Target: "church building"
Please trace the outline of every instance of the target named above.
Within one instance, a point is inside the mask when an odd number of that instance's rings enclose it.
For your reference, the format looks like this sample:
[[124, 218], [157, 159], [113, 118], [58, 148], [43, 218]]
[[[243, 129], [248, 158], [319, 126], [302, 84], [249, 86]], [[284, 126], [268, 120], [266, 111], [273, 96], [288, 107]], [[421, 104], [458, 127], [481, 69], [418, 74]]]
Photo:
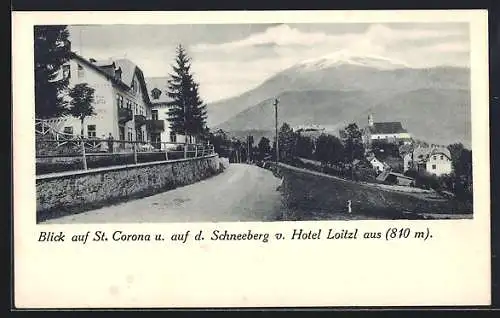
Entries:
[[409, 134], [407, 130], [403, 128], [401, 122], [374, 122], [373, 116], [370, 114], [368, 117], [368, 126], [364, 130], [363, 136], [363, 140], [366, 144], [370, 145], [374, 141], [383, 141], [393, 143], [401, 143], [407, 144], [411, 143], [412, 139], [411, 135]]

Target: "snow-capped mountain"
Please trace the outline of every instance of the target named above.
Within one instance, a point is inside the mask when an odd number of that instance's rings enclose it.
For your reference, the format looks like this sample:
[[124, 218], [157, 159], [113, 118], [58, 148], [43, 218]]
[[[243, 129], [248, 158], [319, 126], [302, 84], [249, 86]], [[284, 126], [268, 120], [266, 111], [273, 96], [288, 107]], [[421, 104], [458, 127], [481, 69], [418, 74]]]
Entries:
[[381, 70], [390, 70], [406, 68], [411, 68], [407, 63], [401, 61], [371, 54], [366, 55], [356, 54], [345, 50], [341, 50], [336, 52], [316, 58], [305, 60], [296, 64], [294, 68], [300, 69], [306, 71], [312, 71], [325, 68], [336, 67], [343, 65], [352, 65], [373, 68]]
[[209, 104], [208, 108], [209, 116], [209, 125], [213, 127], [225, 121], [244, 110], [261, 102], [287, 91], [308, 91], [321, 90], [344, 91], [369, 91], [376, 95], [389, 94], [420, 89], [469, 89], [469, 70], [464, 68], [450, 67], [438, 67], [426, 69], [403, 67], [404, 63], [380, 57], [345, 54], [345, 52], [338, 53], [300, 62], [274, 75], [257, 87], [238, 96]]
[[[470, 144], [470, 92], [470, 69], [456, 67], [412, 68], [399, 61], [372, 55], [356, 55], [343, 52], [336, 53], [300, 62], [274, 75], [259, 86], [236, 97], [208, 105], [209, 126], [221, 128], [229, 131], [272, 130], [274, 123], [272, 102], [275, 97], [280, 97], [280, 120], [285, 121], [292, 125], [308, 124], [337, 125], [357, 120], [362, 125], [369, 109], [376, 117], [379, 108], [382, 121], [401, 120], [408, 123], [409, 128], [422, 137], [439, 142], [450, 142], [455, 138], [465, 144]], [[444, 121], [447, 126], [443, 129]]]

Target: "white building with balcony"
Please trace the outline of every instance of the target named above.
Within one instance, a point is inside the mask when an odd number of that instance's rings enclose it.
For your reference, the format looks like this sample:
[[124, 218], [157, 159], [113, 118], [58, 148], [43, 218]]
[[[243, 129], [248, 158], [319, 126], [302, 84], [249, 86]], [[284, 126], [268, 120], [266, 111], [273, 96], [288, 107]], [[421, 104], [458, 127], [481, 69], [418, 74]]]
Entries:
[[[172, 100], [168, 96], [168, 77], [149, 77], [145, 78], [148, 89], [149, 99], [151, 103], [152, 114], [152, 118], [161, 122], [164, 128], [160, 131], [155, 131], [152, 135], [152, 141], [157, 142], [185, 143], [185, 136], [180, 134], [176, 134], [171, 131], [169, 121], [169, 117], [168, 113], [169, 109], [168, 102]], [[194, 137], [190, 137], [188, 142], [194, 142]]]
[[[87, 59], [73, 52], [68, 63], [64, 64], [58, 79], [65, 78], [69, 80], [69, 89], [80, 83], [86, 83], [95, 90], [93, 103], [95, 115], [85, 118], [83, 130], [84, 137], [91, 138], [106, 138], [111, 134], [115, 140], [136, 141], [153, 141], [155, 134], [161, 133], [164, 128], [163, 124], [153, 118], [152, 107], [142, 70], [128, 59], [112, 59], [100, 61], [91, 58]], [[81, 123], [79, 119], [71, 116], [64, 117], [47, 120], [52, 125], [54, 130], [65, 134], [79, 135], [81, 131]], [[70, 99], [66, 94], [65, 98], [69, 103]]]

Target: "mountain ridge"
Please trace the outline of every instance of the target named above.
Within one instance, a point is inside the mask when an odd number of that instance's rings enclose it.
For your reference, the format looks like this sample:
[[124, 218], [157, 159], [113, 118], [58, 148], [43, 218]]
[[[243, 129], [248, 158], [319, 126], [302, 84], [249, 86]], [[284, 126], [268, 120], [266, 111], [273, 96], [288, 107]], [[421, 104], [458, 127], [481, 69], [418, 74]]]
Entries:
[[[417, 139], [421, 139], [430, 143], [445, 144], [461, 142], [470, 149], [471, 143], [469, 90], [456, 90], [418, 89], [389, 96], [377, 96], [375, 100], [369, 92], [355, 91], [288, 91], [280, 94], [279, 124], [286, 122], [293, 127], [300, 125], [317, 125], [329, 127], [329, 133], [338, 134], [338, 130], [350, 123], [354, 122], [361, 128], [367, 125], [368, 114], [374, 115], [375, 122], [400, 121], [407, 130]], [[268, 138], [274, 136], [274, 109], [271, 98], [241, 112], [217, 127], [241, 135], [253, 130], [259, 131]], [[308, 105], [306, 112], [302, 105]]]
[[469, 70], [465, 68], [443, 66], [434, 68], [381, 70], [362, 66], [356, 66], [344, 65], [320, 69], [313, 72], [302, 72], [295, 66], [282, 71], [269, 78], [257, 87], [235, 97], [208, 104], [209, 126], [215, 127], [249, 107], [253, 106], [264, 100], [273, 98], [285, 91], [310, 90], [335, 90], [339, 91], [360, 90], [380, 92], [385, 91], [407, 91], [420, 88], [438, 88], [445, 89], [449, 88], [468, 89], [470, 85]]

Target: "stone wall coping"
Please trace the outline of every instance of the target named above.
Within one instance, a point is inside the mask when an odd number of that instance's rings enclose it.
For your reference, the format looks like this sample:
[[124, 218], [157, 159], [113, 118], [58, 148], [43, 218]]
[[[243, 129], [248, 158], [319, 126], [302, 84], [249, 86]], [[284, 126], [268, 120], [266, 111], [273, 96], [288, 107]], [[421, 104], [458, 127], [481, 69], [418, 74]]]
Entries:
[[113, 166], [96, 168], [85, 170], [80, 170], [68, 171], [36, 175], [36, 181], [41, 180], [48, 180], [58, 178], [69, 177], [79, 175], [88, 175], [103, 172], [120, 170], [124, 170], [132, 168], [144, 167], [171, 163], [184, 162], [205, 159], [215, 157], [219, 154], [213, 154], [195, 158], [186, 158], [171, 160], [167, 160], [150, 162], [133, 164], [125, 165]]

